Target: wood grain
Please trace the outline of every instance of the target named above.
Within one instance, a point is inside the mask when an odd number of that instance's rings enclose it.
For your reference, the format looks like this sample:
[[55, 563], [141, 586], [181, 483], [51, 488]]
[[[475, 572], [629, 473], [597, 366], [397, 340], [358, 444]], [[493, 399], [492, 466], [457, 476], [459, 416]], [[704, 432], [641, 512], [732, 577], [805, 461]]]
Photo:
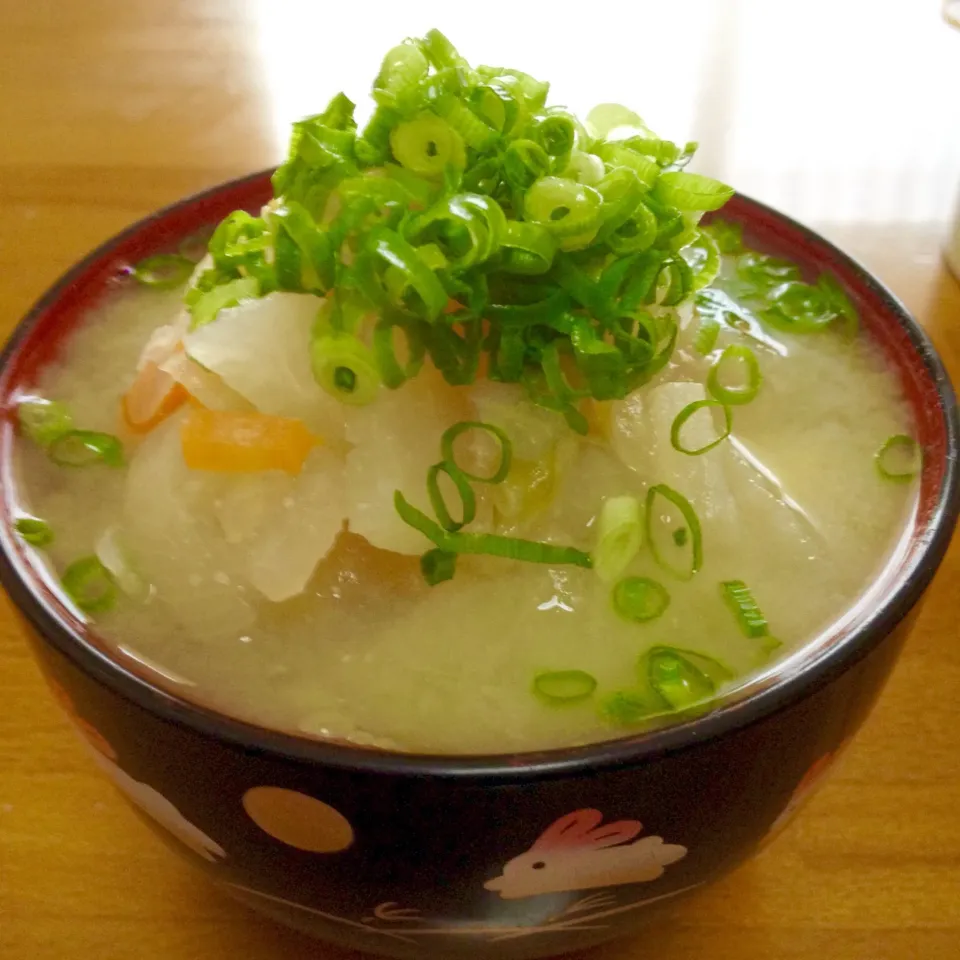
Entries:
[[[5, 337], [31, 302], [73, 261], [139, 215], [216, 182], [276, 162], [283, 57], [260, 42], [265, 13], [295, 18], [307, 8], [290, 0], [31, 0], [0, 0], [0, 337]], [[617, 943], [592, 954], [604, 960], [754, 960], [935, 960], [960, 957], [960, 643], [960, 550], [955, 546], [932, 588], [920, 621], [880, 705], [828, 784], [788, 832], [754, 861], [673, 911], [673, 920], [645, 940]], [[129, 960], [142, 957], [188, 960], [346, 958], [263, 920], [226, 898], [161, 847], [87, 762], [47, 696], [5, 599], [0, 604], [0, 956], [5, 960]], [[951, 191], [960, 180], [955, 143], [942, 135], [949, 113], [915, 116], [909, 133], [925, 146], [924, 160], [905, 152], [895, 170], [863, 160], [869, 187], [843, 206], [843, 216], [814, 218], [818, 227], [878, 273], [922, 320], [956, 376], [960, 371], [960, 287], [943, 269], [939, 256]], [[832, 157], [783, 145], [792, 158], [761, 176], [721, 147], [752, 132], [748, 100], [732, 80], [739, 65], [778, 38], [752, 29], [775, 6], [732, 1], [724, 6], [722, 44], [713, 49], [692, 112], [695, 130], [716, 138], [709, 157], [718, 175], [738, 174], [737, 185], [804, 217], [809, 203], [795, 182], [830, 184]], [[899, 29], [926, 40], [915, 51], [877, 49], [849, 38], [846, 72], [879, 78], [883, 62], [896, 63], [905, 104], [938, 96], [929, 84], [960, 76], [947, 58], [960, 59], [960, 36], [943, 38], [934, 5], [887, 3]], [[782, 102], [803, 103], [811, 77], [787, 68], [772, 78]], [[362, 10], [328, 14], [340, 38], [363, 36]], [[824, 123], [848, 110], [841, 93], [816, 101], [816, 116]], [[473, 29], [471, 20], [446, 10], [441, 25], [455, 36]], [[601, 70], [605, 52], [585, 41], [584, 67]], [[317, 105], [337, 82], [318, 66]], [[677, 0], [678, 15], [702, 16], [705, 4]], [[637, 22], [667, 5], [630, 4]], [[610, 39], [609, 24], [596, 29], [627, 56], [630, 37]], [[877, 198], [898, 198], [891, 215], [878, 215]], [[376, 54], [360, 44], [357, 49], [374, 71]], [[930, 190], [944, 201], [931, 218]], [[926, 193], [907, 194], [920, 180]]]

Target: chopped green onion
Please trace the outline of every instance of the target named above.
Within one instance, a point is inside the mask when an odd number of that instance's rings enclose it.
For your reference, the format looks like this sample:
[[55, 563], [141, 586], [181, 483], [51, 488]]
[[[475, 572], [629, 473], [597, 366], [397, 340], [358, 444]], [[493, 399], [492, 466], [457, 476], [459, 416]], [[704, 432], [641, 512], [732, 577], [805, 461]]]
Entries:
[[582, 670], [547, 671], [539, 674], [533, 680], [533, 690], [536, 695], [551, 705], [568, 705], [584, 701], [592, 695], [597, 686], [597, 681], [593, 676]]
[[448, 164], [461, 171], [467, 163], [463, 139], [446, 120], [429, 113], [424, 113], [415, 119], [398, 124], [390, 133], [389, 138], [391, 148], [398, 163], [415, 174], [433, 178], [441, 177]]
[[659, 618], [668, 608], [670, 601], [670, 594], [658, 581], [644, 577], [632, 576], [620, 580], [614, 588], [612, 595], [614, 609], [623, 619], [636, 622], [648, 622]]
[[53, 542], [54, 538], [53, 530], [47, 522], [37, 517], [22, 515], [15, 520], [15, 529], [25, 542], [38, 547], [46, 546]]
[[562, 114], [555, 114], [546, 117], [537, 124], [534, 131], [535, 137], [546, 153], [552, 157], [559, 157], [568, 155], [572, 150], [576, 141], [576, 128], [570, 117]]
[[647, 250], [656, 241], [658, 228], [656, 216], [642, 201], [624, 221], [606, 235], [606, 241], [614, 253], [622, 256]]
[[106, 611], [113, 607], [117, 598], [117, 591], [112, 576], [96, 556], [88, 556], [72, 562], [64, 571], [61, 578], [61, 583], [66, 593], [79, 609], [87, 613], [97, 613]]
[[494, 199], [477, 194], [461, 193], [444, 198], [429, 210], [412, 218], [406, 228], [405, 234], [412, 243], [434, 242], [446, 258], [444, 265], [456, 270], [462, 270], [488, 259], [498, 250], [506, 231], [507, 223], [502, 209]]
[[703, 356], [707, 356], [715, 349], [721, 328], [719, 320], [713, 314], [701, 314], [697, 333], [693, 344], [695, 351]]
[[907, 435], [900, 434], [889, 437], [882, 445], [875, 455], [876, 470], [883, 479], [897, 483], [908, 483], [921, 471], [923, 459], [922, 451], [917, 441]]
[[[432, 322], [440, 316], [447, 304], [449, 297], [437, 276], [426, 264], [417, 252], [415, 248], [394, 231], [382, 226], [370, 231], [364, 256], [357, 263], [357, 277], [363, 293], [376, 303], [383, 304], [412, 313]], [[391, 304], [388, 292], [377, 274], [377, 270], [394, 268], [402, 278], [399, 295], [395, 294]]]
[[575, 565], [590, 569], [592, 560], [589, 554], [575, 548], [490, 534], [454, 533], [449, 532], [408, 502], [400, 491], [395, 491], [394, 498], [395, 507], [402, 520], [425, 536], [442, 550], [459, 554], [483, 554], [530, 562], [554, 565]]
[[617, 691], [611, 694], [602, 701], [599, 712], [603, 719], [617, 726], [634, 726], [671, 710], [671, 705], [655, 690], [645, 683], [644, 687]]
[[502, 267], [503, 271], [514, 274], [536, 275], [545, 273], [549, 271], [558, 248], [557, 242], [547, 228], [536, 224], [514, 221], [508, 221], [502, 240], [502, 246], [505, 250], [505, 256]]
[[837, 316], [838, 324], [849, 338], [853, 338], [857, 334], [859, 327], [859, 317], [856, 309], [840, 284], [833, 275], [824, 273], [817, 279], [817, 287], [830, 304]]
[[593, 554], [595, 571], [603, 582], [612, 582], [618, 578], [638, 554], [642, 544], [643, 530], [641, 517], [642, 509], [639, 499], [628, 495], [607, 498], [602, 504], [597, 523], [597, 539]]
[[[645, 509], [645, 538], [657, 563], [664, 569], [680, 579], [686, 580], [692, 578], [699, 570], [703, 564], [702, 533], [699, 520], [690, 502], [677, 491], [663, 483], [651, 487], [647, 490]], [[673, 545], [689, 557], [682, 567], [675, 562], [668, 545], [662, 541], [668, 530]], [[676, 513], [680, 515], [684, 525], [676, 528]], [[677, 537], [678, 529], [686, 530], [687, 535], [681, 538]], [[669, 512], [671, 506], [675, 513]]]
[[602, 160], [594, 154], [585, 152], [581, 150], [573, 150], [570, 155], [565, 167], [560, 171], [560, 176], [591, 186], [598, 186], [604, 178], [605, 172], [605, 166]]
[[735, 616], [744, 635], [750, 638], [757, 638], [765, 636], [769, 633], [768, 623], [758, 605], [750, 590], [742, 580], [720, 582], [720, 589], [722, 597]]
[[[674, 449], [681, 453], [689, 455], [699, 455], [707, 452], [717, 446], [730, 435], [732, 427], [732, 413], [729, 407], [719, 401], [706, 399], [693, 402], [684, 407], [677, 415], [671, 427], [670, 440]], [[685, 424], [696, 414], [702, 410], [710, 410], [717, 408], [722, 409], [724, 418], [724, 431], [697, 447], [689, 447], [684, 444], [681, 433]]]
[[53, 462], [61, 466], [83, 467], [99, 463], [113, 467], [121, 467], [124, 461], [122, 444], [115, 436], [100, 432], [81, 430], [71, 430], [57, 438], [48, 448], [48, 455]]
[[[446, 462], [454, 464], [467, 479], [483, 483], [498, 484], [507, 478], [512, 462], [512, 442], [504, 430], [493, 424], [477, 421], [461, 421], [447, 429], [441, 437], [441, 454]], [[485, 432], [491, 435], [499, 446], [499, 461], [497, 467], [488, 477], [468, 472], [456, 465], [454, 446], [457, 437], [474, 430]]]
[[250, 299], [256, 299], [260, 294], [260, 284], [256, 277], [249, 276], [234, 280], [203, 293], [189, 306], [192, 318], [191, 330], [195, 330], [215, 320], [222, 309], [228, 308]]
[[[454, 532], [473, 521], [476, 515], [476, 497], [463, 471], [452, 461], [444, 460], [430, 467], [427, 476], [427, 488], [431, 504], [441, 526], [447, 531]], [[460, 521], [454, 520], [448, 509], [442, 492], [439, 486], [439, 477], [441, 473], [445, 474], [453, 483], [461, 500], [462, 513]]]
[[453, 579], [456, 569], [457, 553], [445, 551], [438, 548], [433, 548], [422, 555], [420, 559], [421, 572], [428, 585], [433, 586], [445, 581]]
[[493, 146], [500, 138], [498, 132], [455, 96], [450, 93], [439, 98], [436, 102], [435, 109], [462, 138], [468, 148], [483, 152]]
[[429, 64], [419, 44], [409, 42], [405, 42], [392, 48], [384, 57], [380, 71], [373, 85], [373, 96], [378, 104], [406, 108], [419, 93], [421, 81], [428, 75]]
[[[325, 290], [332, 286], [334, 269], [332, 244], [330, 238], [321, 231], [305, 207], [292, 200], [274, 206], [270, 214], [270, 219], [277, 229], [275, 252], [278, 284], [281, 289], [298, 290]], [[295, 261], [291, 269], [283, 270], [281, 251], [285, 248], [292, 253]]]
[[311, 347], [311, 364], [314, 377], [319, 385], [329, 394], [344, 403], [360, 406], [371, 403], [376, 398], [381, 381], [377, 366], [368, 348], [354, 336], [344, 333], [327, 333], [314, 338]]
[[838, 317], [837, 309], [831, 301], [820, 288], [793, 279], [775, 287], [769, 293], [770, 307], [759, 314], [763, 319], [777, 328], [789, 332], [802, 334], [823, 331]]
[[700, 213], [719, 204], [730, 188], [681, 170], [697, 145], [683, 146], [657, 137], [635, 113], [617, 105], [601, 105], [585, 127], [566, 109], [545, 106], [549, 85], [517, 70], [491, 66], [472, 68], [443, 35], [432, 30], [425, 38], [407, 40], [388, 51], [373, 86], [374, 112], [363, 130], [358, 132], [354, 104], [341, 93], [322, 112], [295, 123], [287, 158], [272, 178], [275, 196], [259, 216], [238, 209], [222, 220], [208, 242], [213, 266], [198, 275], [184, 296], [194, 328], [213, 321], [223, 308], [279, 290], [328, 295], [351, 302], [349, 313], [337, 302], [323, 333], [361, 336], [359, 320], [377, 314], [377, 322], [349, 363], [329, 363], [329, 342], [311, 347], [317, 378], [334, 396], [357, 403], [372, 399], [378, 381], [393, 389], [417, 375], [427, 355], [450, 385], [468, 385], [484, 367], [490, 379], [522, 384], [535, 403], [562, 414], [572, 429], [585, 434], [589, 424], [577, 405], [580, 398], [620, 399], [668, 365], [680, 334], [677, 315], [657, 308], [677, 306], [711, 278], [717, 267], [716, 247], [698, 225]]
[[180, 254], [161, 254], [146, 258], [135, 265], [133, 269], [133, 275], [137, 281], [143, 285], [158, 289], [171, 289], [181, 286], [191, 275], [195, 267], [195, 262]]
[[602, 197], [597, 191], [576, 181], [558, 177], [543, 177], [534, 183], [525, 194], [523, 208], [524, 219], [537, 223], [556, 237], [563, 248], [565, 239], [576, 238], [576, 243], [580, 245], [583, 233], [592, 231], [591, 238], [600, 224]]
[[720, 266], [720, 251], [710, 234], [703, 230], [697, 230], [695, 239], [689, 244], [683, 247], [681, 253], [693, 272], [693, 290], [699, 290], [711, 284], [719, 274]]
[[715, 219], [704, 228], [714, 239], [722, 255], [737, 255], [745, 251], [742, 236], [743, 225], [720, 219]]
[[667, 171], [660, 175], [653, 188], [653, 196], [662, 203], [683, 211], [711, 211], [719, 209], [733, 196], [734, 189], [707, 176], [681, 171]]
[[685, 546], [688, 540], [688, 532], [686, 527], [679, 527], [673, 531], [672, 536], [673, 542], [677, 547], [681, 547]]
[[738, 277], [757, 288], [760, 294], [779, 284], [789, 281], [800, 280], [800, 271], [796, 264], [791, 261], [751, 251], [749, 251], [738, 257], [736, 266]]
[[[423, 338], [415, 326], [397, 319], [384, 317], [378, 321], [373, 332], [372, 345], [377, 365], [383, 384], [390, 389], [396, 389], [419, 372], [425, 357], [425, 346]], [[398, 358], [394, 342], [394, 330], [401, 330], [406, 338], [407, 348], [407, 361], [402, 364]]]
[[469, 71], [469, 65], [464, 59], [445, 35], [436, 29], [430, 29], [419, 45], [430, 61], [437, 69], [452, 68], [456, 70]]
[[663, 646], [655, 646], [640, 658], [638, 669], [641, 679], [647, 681], [652, 689], [675, 710], [681, 710], [715, 696], [719, 685], [734, 676], [730, 670], [714, 659], [692, 651]]
[[35, 396], [30, 396], [19, 401], [17, 408], [18, 421], [24, 434], [40, 447], [47, 447], [56, 440], [73, 429], [73, 418], [65, 404]]
[[660, 167], [655, 160], [637, 153], [620, 144], [607, 142], [600, 145], [597, 150], [598, 155], [613, 169], [624, 167], [633, 171], [637, 176], [644, 189], [648, 189], [655, 183], [661, 172]]
[[762, 383], [762, 375], [755, 354], [749, 347], [735, 344], [726, 347], [709, 371], [707, 385], [709, 393], [724, 405], [740, 405], [748, 403], [756, 397]]
[[549, 173], [551, 166], [550, 158], [544, 149], [532, 140], [522, 139], [513, 141], [506, 149], [503, 159], [503, 174], [509, 184], [518, 190], [527, 190], [535, 182]]
[[597, 139], [625, 139], [625, 137], [611, 135], [625, 131], [629, 135], [650, 135], [651, 132], [639, 115], [625, 106], [614, 103], [605, 103], [596, 106], [588, 112], [586, 119], [586, 126], [591, 136]]

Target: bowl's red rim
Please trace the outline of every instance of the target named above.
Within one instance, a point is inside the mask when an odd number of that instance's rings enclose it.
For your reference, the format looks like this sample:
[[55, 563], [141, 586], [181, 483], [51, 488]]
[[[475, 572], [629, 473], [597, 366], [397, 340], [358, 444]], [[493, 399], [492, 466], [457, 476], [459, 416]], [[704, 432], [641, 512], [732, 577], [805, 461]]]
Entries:
[[[870, 653], [911, 611], [928, 585], [946, 553], [960, 510], [960, 475], [956, 466], [960, 441], [960, 419], [952, 384], [929, 338], [896, 297], [855, 260], [809, 228], [755, 200], [738, 194], [732, 204], [747, 222], [763, 223], [787, 241], [794, 238], [858, 283], [902, 330], [938, 400], [944, 462], [937, 465], [940, 481], [917, 546], [899, 570], [889, 592], [875, 610], [835, 643], [822, 644], [799, 672], [777, 676], [768, 685], [699, 718], [665, 728], [583, 746], [522, 753], [460, 756], [393, 753], [356, 747], [279, 732], [228, 716], [172, 694], [112, 659], [53, 606], [54, 597], [22, 557], [18, 541], [11, 529], [9, 503], [5, 503], [0, 535], [0, 581], [24, 617], [46, 642], [89, 676], [117, 694], [165, 720], [247, 749], [306, 763], [377, 774], [514, 783], [586, 773], [638, 763], [724, 736], [786, 709], [826, 685]], [[201, 213], [211, 204], [262, 186], [273, 171], [267, 170], [226, 182], [162, 208], [106, 241], [63, 275], [27, 313], [0, 354], [0, 402], [9, 407], [8, 372], [40, 319], [88, 272], [111, 265], [116, 249], [132, 238], [158, 232], [170, 239], [170, 221], [181, 225], [196, 214], [191, 230], [206, 225]], [[4, 487], [9, 488], [8, 463], [3, 463]]]

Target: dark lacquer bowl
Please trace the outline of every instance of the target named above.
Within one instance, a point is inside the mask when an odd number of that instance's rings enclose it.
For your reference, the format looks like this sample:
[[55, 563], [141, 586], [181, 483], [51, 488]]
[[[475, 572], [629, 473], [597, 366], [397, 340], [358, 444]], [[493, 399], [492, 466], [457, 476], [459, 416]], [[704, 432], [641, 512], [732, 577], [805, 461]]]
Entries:
[[751, 246], [796, 260], [811, 278], [826, 268], [835, 272], [899, 376], [913, 409], [925, 457], [917, 515], [889, 568], [835, 632], [705, 716], [663, 730], [578, 748], [529, 754], [462, 758], [390, 754], [281, 734], [223, 716], [165, 690], [131, 663], [120, 663], [57, 596], [37, 559], [11, 532], [11, 455], [14, 396], [32, 383], [63, 337], [133, 261], [168, 249], [237, 208], [258, 209], [271, 195], [266, 172], [221, 186], [152, 216], [104, 245], [66, 275], [26, 317], [2, 355], [0, 451], [4, 498], [0, 535], [0, 578], [23, 617], [44, 673], [99, 765], [168, 842], [236, 896], [292, 925], [344, 945], [399, 957], [537, 957], [595, 944], [647, 924], [663, 903], [708, 882], [748, 857], [787, 820], [864, 720], [893, 665], [917, 606], [945, 552], [958, 515], [958, 420], [953, 389], [935, 352], [917, 325], [878, 281], [820, 237], [760, 204], [738, 196], [722, 212], [743, 224]]

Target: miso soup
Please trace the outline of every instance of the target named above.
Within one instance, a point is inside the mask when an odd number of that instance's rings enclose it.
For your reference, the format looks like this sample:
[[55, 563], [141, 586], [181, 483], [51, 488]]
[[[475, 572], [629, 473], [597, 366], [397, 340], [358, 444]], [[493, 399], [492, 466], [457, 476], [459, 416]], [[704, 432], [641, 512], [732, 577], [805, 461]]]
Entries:
[[835, 278], [802, 276], [795, 264], [750, 248], [732, 222], [700, 219], [725, 204], [732, 189], [685, 168], [694, 151], [658, 138], [627, 108], [603, 104], [583, 121], [546, 104], [547, 85], [517, 71], [468, 65], [439, 33], [391, 50], [374, 85], [373, 118], [358, 128], [345, 95], [295, 127], [289, 156], [274, 178], [276, 197], [260, 213], [235, 212], [215, 229], [198, 264], [188, 249], [145, 260], [85, 319], [21, 404], [16, 466], [23, 538], [45, 551], [68, 596], [122, 658], [133, 658], [181, 695], [266, 727], [394, 750], [439, 753], [505, 753], [610, 739], [690, 716], [812, 642], [856, 604], [892, 554], [914, 507], [920, 453], [900, 388]]

